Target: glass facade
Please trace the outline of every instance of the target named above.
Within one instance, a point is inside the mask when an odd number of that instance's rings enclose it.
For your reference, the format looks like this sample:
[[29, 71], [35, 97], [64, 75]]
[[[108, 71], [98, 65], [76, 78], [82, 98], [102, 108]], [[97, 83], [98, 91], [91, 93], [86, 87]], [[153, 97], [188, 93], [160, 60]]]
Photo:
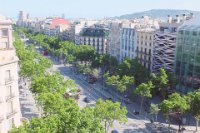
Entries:
[[192, 91], [196, 89], [200, 88], [200, 26], [196, 25], [182, 25], [178, 30], [176, 46], [176, 53], [175, 70], [175, 74], [178, 80], [177, 90], [182, 92], [185, 93]]

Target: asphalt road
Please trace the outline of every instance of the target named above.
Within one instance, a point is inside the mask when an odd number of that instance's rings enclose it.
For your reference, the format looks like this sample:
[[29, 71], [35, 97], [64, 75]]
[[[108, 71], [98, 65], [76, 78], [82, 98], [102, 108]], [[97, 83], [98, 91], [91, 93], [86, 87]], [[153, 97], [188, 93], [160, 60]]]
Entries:
[[[61, 74], [67, 79], [71, 79], [75, 81], [75, 82], [81, 90], [81, 94], [79, 99], [78, 101], [78, 105], [82, 108], [86, 106], [87, 104], [91, 106], [94, 106], [96, 101], [100, 98], [105, 99], [111, 96], [108, 94], [106, 94], [107, 92], [101, 90], [101, 87], [98, 86], [94, 84], [92, 85], [86, 82], [86, 81], [82, 75], [78, 75], [74, 73], [69, 65], [66, 66], [62, 65], [58, 65], [54, 64], [53, 67], [53, 71], [60, 71]], [[135, 118], [130, 113], [128, 116], [128, 122], [124, 124], [119, 124], [119, 122], [115, 121], [113, 127], [109, 129], [109, 132], [114, 129], [119, 131], [121, 133], [151, 133], [150, 129], [146, 127], [145, 123], [143, 120], [139, 120]], [[89, 103], [84, 102], [84, 98], [87, 97], [91, 98], [91, 102]], [[128, 111], [131, 112], [131, 110]], [[98, 89], [100, 90], [97, 90]], [[119, 99], [118, 100], [119, 102]]]

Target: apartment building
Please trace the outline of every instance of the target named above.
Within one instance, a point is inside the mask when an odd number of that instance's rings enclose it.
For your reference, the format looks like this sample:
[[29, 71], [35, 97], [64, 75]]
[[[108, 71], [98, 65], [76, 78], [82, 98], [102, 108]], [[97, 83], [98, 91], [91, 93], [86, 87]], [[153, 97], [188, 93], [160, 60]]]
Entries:
[[149, 70], [152, 71], [153, 53], [154, 34], [155, 30], [154, 28], [140, 28], [142, 29], [137, 29], [136, 32], [136, 57], [141, 64]]
[[74, 26], [75, 38], [74, 36], [75, 40], [74, 40], [76, 45], [77, 43], [78, 45], [81, 44], [80, 40], [81, 42], [80, 35], [81, 33], [84, 28], [93, 27], [96, 23], [97, 25], [98, 21], [92, 20], [81, 20], [74, 22]]
[[184, 23], [186, 21], [192, 18], [193, 16], [193, 14], [187, 14], [189, 15], [183, 14], [181, 15], [177, 15], [174, 17], [168, 16], [168, 18], [167, 22], [164, 22], [160, 23], [159, 29], [155, 32], [154, 44], [153, 53], [153, 71], [154, 73], [158, 72], [160, 68], [164, 68], [166, 70], [170, 72], [173, 72], [174, 70], [175, 54], [176, 44], [176, 39], [177, 31], [178, 27]]
[[135, 58], [135, 29], [130, 27], [131, 28], [126, 27], [128, 28], [122, 28], [121, 31], [120, 46], [120, 61], [122, 61], [126, 58], [133, 59]]
[[[157, 29], [159, 26], [159, 21], [157, 20], [152, 19], [147, 16], [142, 16], [144, 17], [134, 19], [129, 21], [123, 21], [122, 24], [120, 42], [120, 61], [124, 60], [124, 58], [126, 58], [133, 59], [138, 58], [141, 63], [147, 68], [150, 70], [152, 70], [152, 55], [150, 60], [149, 61], [149, 57], [148, 52], [150, 51], [151, 56], [152, 54], [153, 40], [154, 29]], [[141, 53], [145, 51], [146, 48], [146, 53]], [[151, 62], [150, 64], [148, 63]]]
[[0, 133], [6, 133], [15, 125], [17, 128], [20, 124], [20, 120], [21, 114], [19, 100], [18, 79], [18, 71], [17, 73], [18, 67], [18, 59], [16, 55], [15, 50], [13, 46], [12, 33], [12, 22], [4, 17], [0, 15], [0, 75], [1, 73], [0, 80], [0, 88], [1, 92], [0, 99]]
[[79, 45], [83, 44], [85, 45], [89, 45], [93, 46], [97, 53], [101, 54], [105, 54], [108, 53], [108, 43], [109, 29], [101, 27], [94, 27], [96, 26], [93, 27], [83, 28], [79, 35], [80, 36], [76, 36], [76, 44]]
[[68, 41], [75, 42], [75, 24], [71, 24], [73, 25], [69, 26], [69, 28], [64, 31], [60, 34], [60, 38], [63, 40]]

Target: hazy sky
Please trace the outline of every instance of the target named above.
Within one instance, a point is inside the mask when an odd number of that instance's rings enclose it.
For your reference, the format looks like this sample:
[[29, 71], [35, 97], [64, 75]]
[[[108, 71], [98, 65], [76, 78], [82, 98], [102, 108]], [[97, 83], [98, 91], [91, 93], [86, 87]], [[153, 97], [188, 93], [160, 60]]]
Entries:
[[199, 11], [200, 9], [200, 0], [0, 0], [0, 14], [7, 16], [14, 17], [12, 18], [17, 18], [17, 17], [19, 10], [23, 10], [29, 13], [31, 17], [43, 17], [53, 15], [57, 15], [61, 16], [64, 12], [66, 18], [98, 18], [115, 16], [142, 11], [143, 11], [151, 9], [184, 9], [195, 10]]

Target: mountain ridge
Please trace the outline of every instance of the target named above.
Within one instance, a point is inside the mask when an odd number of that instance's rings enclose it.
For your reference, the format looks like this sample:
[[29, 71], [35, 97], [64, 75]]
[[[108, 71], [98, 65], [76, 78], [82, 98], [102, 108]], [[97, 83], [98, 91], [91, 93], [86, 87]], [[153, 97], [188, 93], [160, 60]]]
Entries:
[[152, 10], [142, 11], [144, 12], [139, 12], [128, 14], [122, 15], [118, 17], [115, 18], [122, 19], [128, 19], [137, 18], [141, 18], [143, 16], [148, 16], [152, 18], [165, 18], [169, 15], [172, 16], [184, 14], [194, 13], [195, 14], [200, 14], [200, 12], [198, 11], [186, 10], [182, 9], [184, 10], [170, 9], [150, 9]]

